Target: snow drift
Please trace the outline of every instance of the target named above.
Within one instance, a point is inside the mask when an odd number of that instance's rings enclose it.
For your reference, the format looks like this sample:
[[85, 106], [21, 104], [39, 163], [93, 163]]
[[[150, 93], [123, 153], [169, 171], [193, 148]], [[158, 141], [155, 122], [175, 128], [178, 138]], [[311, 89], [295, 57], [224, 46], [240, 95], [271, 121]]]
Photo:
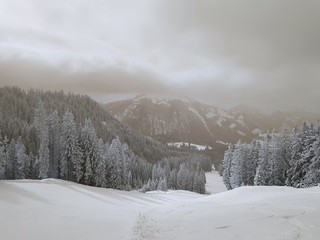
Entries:
[[[320, 187], [304, 189], [297, 189], [286, 187], [242, 187], [234, 190], [213, 195], [202, 195], [185, 191], [151, 192], [145, 194], [137, 192], [128, 192], [90, 187], [55, 179], [40, 180], [0, 181], [0, 239], [5, 240], [30, 239], [34, 240], [65, 239], [91, 240], [96, 239], [221, 239], [243, 239], [247, 240], [282, 239], [320, 239]], [[214, 184], [210, 184], [214, 193]]]

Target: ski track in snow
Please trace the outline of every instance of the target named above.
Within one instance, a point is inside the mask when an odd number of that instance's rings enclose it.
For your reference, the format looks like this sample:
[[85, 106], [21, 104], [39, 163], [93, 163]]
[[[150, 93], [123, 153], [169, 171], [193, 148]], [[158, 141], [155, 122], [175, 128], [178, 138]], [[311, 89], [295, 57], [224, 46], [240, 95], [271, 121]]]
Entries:
[[143, 213], [140, 212], [133, 229], [133, 236], [132, 240], [152, 240], [159, 239], [157, 236], [157, 232], [159, 235], [160, 230], [157, 226], [157, 222], [152, 218], [149, 217]]

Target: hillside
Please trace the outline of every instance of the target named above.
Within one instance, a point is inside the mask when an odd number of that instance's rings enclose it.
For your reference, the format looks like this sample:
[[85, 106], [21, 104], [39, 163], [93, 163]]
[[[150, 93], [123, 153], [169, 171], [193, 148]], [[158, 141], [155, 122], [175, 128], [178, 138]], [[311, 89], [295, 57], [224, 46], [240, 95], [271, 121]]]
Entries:
[[126, 127], [109, 114], [96, 102], [86, 96], [69, 94], [67, 95], [62, 92], [46, 92], [34, 90], [27, 91], [17, 88], [0, 88], [0, 100], [1, 104], [0, 111], [0, 134], [0, 179], [12, 180], [21, 179], [36, 179], [57, 178], [87, 185], [124, 190], [141, 189], [142, 191], [176, 189], [187, 190], [205, 194], [205, 171], [211, 171], [212, 165], [208, 157], [204, 155], [171, 150], [165, 145]]
[[157, 191], [144, 194], [137, 192], [126, 192], [115, 190], [90, 187], [55, 179], [40, 180], [0, 181], [0, 237], [5, 240], [32, 239], [36, 240], [71, 239], [85, 240], [98, 239], [116, 239], [120, 240], [133, 239], [139, 240], [146, 239], [150, 240], [157, 239], [209, 239], [213, 238], [229, 240], [240, 239], [281, 239], [290, 240], [294, 239], [311, 240], [318, 239], [320, 234], [319, 209], [320, 188], [296, 189], [288, 187], [244, 187], [213, 195], [202, 195], [184, 191], [172, 191], [165, 193]]
[[217, 158], [222, 159], [227, 143], [236, 143], [239, 139], [248, 142], [266, 132], [280, 131], [286, 128], [291, 129], [296, 126], [300, 126], [305, 121], [314, 122], [318, 119], [318, 114], [303, 112], [276, 112], [270, 115], [263, 114], [256, 110], [248, 106], [240, 105], [228, 110], [201, 103], [188, 98], [177, 98], [158, 96], [138, 95], [135, 98], [103, 104], [103, 107], [121, 122], [145, 135], [153, 137], [165, 143], [182, 142], [211, 146], [214, 150]]
[[[122, 124], [106, 111], [96, 102], [87, 96], [71, 94], [66, 94], [62, 91], [58, 92], [46, 92], [38, 90], [33, 90], [25, 91], [16, 87], [4, 87], [0, 89], [0, 129], [3, 136], [7, 136], [8, 139], [14, 138], [17, 139], [20, 135], [25, 139], [29, 138], [32, 133], [29, 126], [33, 124], [35, 108], [40, 98], [43, 102], [47, 113], [51, 113], [56, 110], [61, 118], [67, 109], [73, 113], [75, 120], [78, 125], [83, 124], [85, 120], [90, 118], [96, 130], [98, 137], [102, 138], [105, 142], [109, 142], [117, 136], [124, 142], [128, 144], [131, 149], [139, 156], [144, 158], [151, 162], [156, 162], [160, 160], [164, 157], [168, 156], [168, 150], [166, 146], [150, 138], [146, 137]], [[35, 150], [33, 149], [26, 149], [29, 151]]]

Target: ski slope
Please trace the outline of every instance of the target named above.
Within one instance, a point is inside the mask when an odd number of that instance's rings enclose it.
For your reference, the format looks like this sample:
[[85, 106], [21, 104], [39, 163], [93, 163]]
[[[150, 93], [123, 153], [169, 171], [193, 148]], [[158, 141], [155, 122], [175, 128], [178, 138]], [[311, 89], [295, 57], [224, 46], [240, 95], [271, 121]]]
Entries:
[[[157, 191], [143, 194], [135, 191], [128, 192], [90, 187], [55, 179], [42, 180], [0, 181], [0, 240], [7, 240], [29, 239], [33, 240], [74, 239], [80, 240], [111, 239], [139, 240], [144, 239], [206, 239], [267, 240], [320, 239], [320, 187], [304, 189], [295, 189], [287, 187], [243, 187], [235, 190], [209, 195], [201, 195], [184, 191], [170, 191], [166, 193]], [[212, 173], [208, 180], [208, 189], [215, 193], [215, 186], [223, 190], [220, 179], [216, 173]], [[210, 183], [211, 179], [217, 183]]]

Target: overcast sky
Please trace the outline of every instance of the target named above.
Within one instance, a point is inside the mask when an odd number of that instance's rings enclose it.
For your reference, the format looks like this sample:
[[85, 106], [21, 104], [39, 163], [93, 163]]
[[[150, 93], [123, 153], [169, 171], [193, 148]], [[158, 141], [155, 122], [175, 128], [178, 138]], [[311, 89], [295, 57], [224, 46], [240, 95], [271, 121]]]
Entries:
[[163, 95], [185, 95], [213, 105], [228, 107], [243, 103], [269, 109], [288, 108], [320, 109], [320, 1], [282, 0], [253, 1], [159, 0], [57, 0], [53, 1], [35, 0], [0, 0], [0, 85], [17, 85], [25, 88], [62, 89], [90, 95], [100, 100], [110, 93], [149, 93]]

